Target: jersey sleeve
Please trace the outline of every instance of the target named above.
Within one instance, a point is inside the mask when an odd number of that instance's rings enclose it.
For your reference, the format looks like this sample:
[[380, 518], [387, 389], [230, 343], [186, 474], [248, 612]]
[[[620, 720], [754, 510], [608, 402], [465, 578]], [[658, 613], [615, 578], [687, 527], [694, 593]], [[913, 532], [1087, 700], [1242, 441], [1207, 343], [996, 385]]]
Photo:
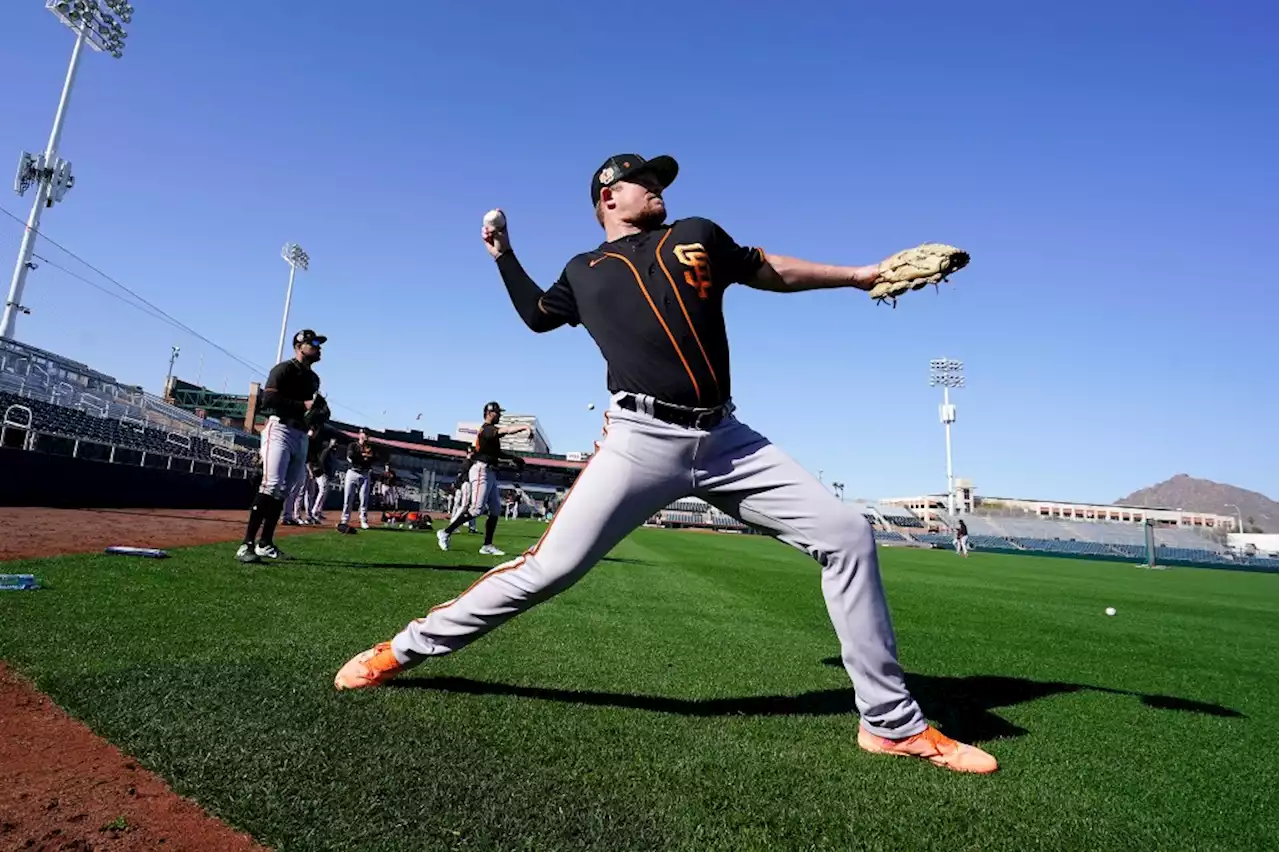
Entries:
[[485, 423], [479, 427], [473, 447], [478, 450], [481, 447], [482, 441], [497, 439], [497, 427], [491, 424]]
[[541, 297], [538, 302], [539, 310], [550, 319], [560, 324], [575, 326], [581, 324], [575, 297], [568, 279], [568, 266], [559, 277]]
[[741, 246], [719, 225], [709, 220], [704, 220], [708, 231], [707, 244], [706, 248], [713, 276], [722, 289], [732, 283], [741, 283], [751, 279], [766, 261], [764, 250], [758, 247]]

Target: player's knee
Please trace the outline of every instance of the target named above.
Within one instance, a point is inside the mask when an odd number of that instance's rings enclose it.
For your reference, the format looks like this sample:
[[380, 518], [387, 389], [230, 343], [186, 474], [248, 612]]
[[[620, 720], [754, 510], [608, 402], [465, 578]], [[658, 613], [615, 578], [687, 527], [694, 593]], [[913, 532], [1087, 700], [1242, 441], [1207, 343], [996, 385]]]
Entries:
[[827, 543], [831, 550], [830, 565], [851, 566], [859, 559], [874, 553], [875, 545], [873, 529], [866, 517], [859, 511], [842, 505], [825, 518], [821, 532], [821, 539]]

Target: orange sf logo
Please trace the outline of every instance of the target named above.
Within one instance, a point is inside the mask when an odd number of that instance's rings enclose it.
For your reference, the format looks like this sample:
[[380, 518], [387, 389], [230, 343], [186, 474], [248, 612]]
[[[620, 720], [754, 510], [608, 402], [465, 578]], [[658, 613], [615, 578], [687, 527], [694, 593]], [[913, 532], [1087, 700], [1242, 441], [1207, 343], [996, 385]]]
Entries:
[[684, 273], [686, 283], [697, 290], [699, 298], [707, 300], [713, 286], [707, 254], [702, 244], [698, 243], [676, 245], [674, 249], [674, 254], [678, 262], [691, 269]]

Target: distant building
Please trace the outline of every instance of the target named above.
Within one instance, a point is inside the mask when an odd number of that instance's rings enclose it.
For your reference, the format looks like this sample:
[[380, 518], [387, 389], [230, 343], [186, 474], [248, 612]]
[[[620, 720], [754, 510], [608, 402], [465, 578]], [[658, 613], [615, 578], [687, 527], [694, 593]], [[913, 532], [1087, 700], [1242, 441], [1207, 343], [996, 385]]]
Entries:
[[[533, 432], [504, 436], [501, 441], [502, 448], [515, 452], [546, 454], [552, 454], [548, 439], [535, 415], [510, 414], [503, 412], [500, 425], [518, 425], [527, 424], [533, 427]], [[455, 427], [454, 439], [468, 443], [473, 442], [480, 426], [480, 421], [459, 421]]]
[[[1142, 506], [1126, 506], [1110, 504], [976, 495], [971, 483], [965, 482], [963, 487], [957, 487], [957, 508], [959, 513], [1027, 515], [1050, 520], [1069, 520], [1133, 524], [1142, 524], [1150, 518], [1157, 526], [1212, 530], [1235, 531], [1238, 522], [1233, 515], [1182, 510], [1177, 508]], [[946, 497], [944, 493], [882, 499], [881, 503], [910, 509], [930, 526], [946, 514]]]

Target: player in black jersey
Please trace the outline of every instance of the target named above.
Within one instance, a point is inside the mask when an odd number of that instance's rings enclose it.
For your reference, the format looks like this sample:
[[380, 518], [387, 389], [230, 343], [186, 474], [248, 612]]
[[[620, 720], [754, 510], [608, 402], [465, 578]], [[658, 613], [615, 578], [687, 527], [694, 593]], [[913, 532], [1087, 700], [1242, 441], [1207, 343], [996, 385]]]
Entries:
[[479, 552], [485, 555], [501, 556], [505, 554], [492, 543], [501, 511], [497, 470], [502, 463], [508, 462], [521, 471], [525, 465], [523, 459], [501, 448], [502, 436], [531, 431], [531, 427], [526, 424], [507, 426], [498, 425], [503, 410], [497, 402], [489, 402], [484, 409], [484, 421], [480, 427], [468, 458], [470, 467], [468, 480], [471, 494], [470, 503], [461, 505], [461, 511], [456, 512], [447, 528], [436, 533], [441, 550], [448, 550], [450, 537], [455, 530], [482, 514], [486, 514], [485, 541]]
[[285, 498], [305, 474], [310, 431], [324, 425], [324, 415], [313, 416], [312, 411], [319, 397], [320, 379], [312, 367], [321, 360], [321, 349], [327, 338], [309, 329], [297, 332], [293, 341], [294, 355], [290, 360], [279, 363], [270, 372], [263, 390], [260, 412], [268, 416], [260, 438], [263, 478], [252, 506], [243, 541], [237, 551], [237, 560], [246, 563], [259, 562], [262, 558], [277, 559], [282, 557], [273, 540], [275, 529], [283, 511]]
[[[568, 589], [630, 533], [665, 506], [691, 495], [810, 556], [818, 567], [810, 576], [820, 585], [859, 715], [857, 745], [871, 753], [913, 756], [959, 772], [989, 773], [998, 769], [995, 757], [932, 728], [907, 686], [881, 579], [873, 530], [863, 514], [840, 500], [791, 456], [739, 418], [730, 390], [730, 361], [723, 306], [726, 290], [735, 285], [787, 294], [826, 288], [874, 289], [880, 265], [830, 265], [772, 253], [736, 242], [717, 222], [697, 216], [669, 221], [663, 194], [679, 171], [673, 157], [611, 156], [591, 174], [590, 197], [605, 240], [569, 260], [554, 283], [545, 292], [525, 270], [513, 249], [505, 215], [485, 220], [480, 234], [518, 314], [531, 331], [545, 333], [566, 325], [584, 327], [604, 356], [612, 399], [602, 440], [540, 541], [518, 557], [488, 572], [460, 595], [435, 606], [390, 639], [354, 656], [334, 677], [338, 690], [373, 687], [428, 659], [460, 650], [514, 617]], [[648, 652], [664, 652], [661, 630]], [[778, 346], [777, 336], [762, 339], [761, 346]]]

